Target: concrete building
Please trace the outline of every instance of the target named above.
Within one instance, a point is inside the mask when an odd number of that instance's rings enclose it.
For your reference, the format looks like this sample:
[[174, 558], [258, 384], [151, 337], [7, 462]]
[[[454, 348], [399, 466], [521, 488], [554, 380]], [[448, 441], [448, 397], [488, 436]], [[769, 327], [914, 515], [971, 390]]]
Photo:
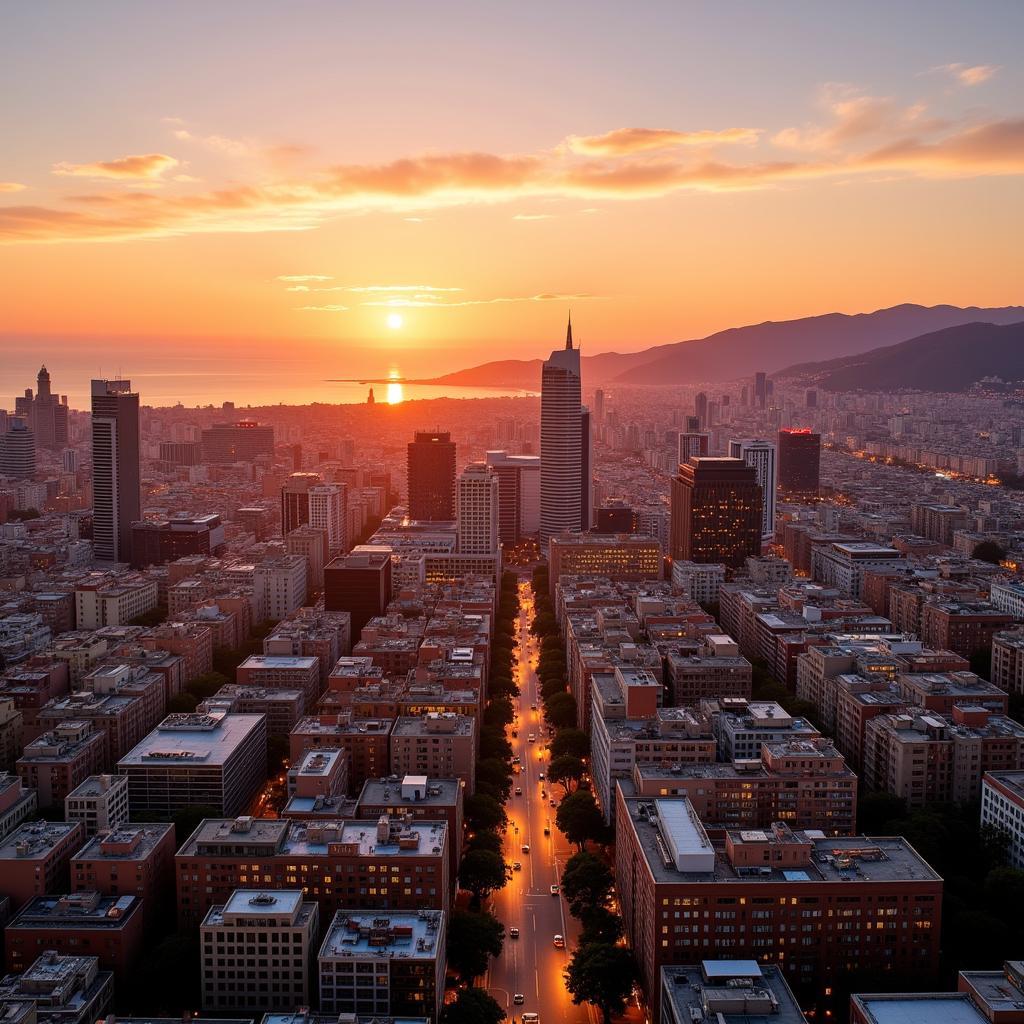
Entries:
[[778, 486], [780, 491], [788, 497], [818, 497], [820, 484], [821, 435], [806, 428], [782, 428], [778, 434]]
[[719, 759], [726, 761], [760, 760], [763, 745], [802, 740], [817, 740], [821, 735], [807, 719], [791, 715], [775, 702], [749, 701], [737, 698], [726, 698], [715, 702], [710, 714], [713, 732], [718, 745]]
[[26, 786], [36, 791], [40, 807], [61, 806], [68, 795], [90, 776], [102, 772], [106, 766], [107, 741], [105, 735], [89, 720], [65, 720], [26, 745], [22, 756], [16, 763], [16, 771]]
[[132, 577], [104, 578], [94, 582], [85, 581], [75, 588], [76, 622], [80, 630], [94, 630], [106, 626], [124, 626], [158, 606], [158, 585], [156, 580], [138, 576]]
[[118, 762], [118, 771], [128, 777], [131, 815], [144, 820], [149, 815], [167, 817], [184, 808], [197, 805], [214, 807], [226, 814], [237, 814], [247, 808], [266, 777], [266, 721], [263, 715], [227, 714], [175, 714], [169, 716], [152, 732]]
[[839, 590], [842, 596], [860, 598], [864, 572], [871, 571], [898, 570], [907, 564], [905, 558], [894, 548], [866, 541], [841, 541], [828, 544], [821, 544], [814, 547], [811, 554], [811, 571], [814, 579]]
[[309, 488], [309, 512], [308, 525], [322, 530], [326, 533], [328, 556], [333, 557], [346, 551], [349, 545], [346, 528], [347, 487], [343, 484], [320, 484]]
[[719, 1024], [766, 1024], [770, 1021], [780, 1024], [806, 1024], [806, 1019], [781, 970], [773, 965], [760, 965], [754, 960], [710, 959], [691, 966], [662, 967], [658, 999], [652, 1001], [660, 1006], [660, 1024], [697, 1024], [702, 1021], [714, 1020]]
[[606, 577], [612, 580], [660, 580], [664, 574], [663, 554], [660, 543], [655, 538], [626, 534], [603, 535], [590, 533], [582, 534], [560, 534], [551, 538], [547, 550], [550, 584], [552, 596], [561, 577], [587, 575]]
[[305, 604], [308, 594], [307, 561], [302, 555], [289, 554], [266, 559], [256, 565], [254, 572], [254, 596], [262, 619], [277, 622], [295, 612]]
[[475, 773], [477, 738], [474, 718], [449, 712], [428, 714], [418, 717], [403, 716], [397, 719], [391, 733], [390, 754], [390, 772], [400, 777], [408, 775], [442, 778], [458, 778], [464, 782], [470, 796], [475, 790]]
[[348, 760], [349, 787], [353, 792], [358, 790], [368, 778], [378, 777], [389, 771], [389, 742], [393, 718], [357, 718], [350, 712], [340, 713], [323, 713], [301, 719], [292, 730], [289, 740], [290, 756], [293, 763], [297, 762], [306, 751], [321, 749], [340, 749]]
[[670, 697], [668, 703], [677, 706], [693, 706], [706, 697], [728, 697], [751, 698], [752, 664], [739, 653], [738, 645], [729, 636], [722, 634], [706, 634], [697, 652], [693, 654], [670, 653], [667, 658], [667, 673], [666, 684]]
[[35, 813], [37, 806], [37, 796], [34, 790], [26, 789], [21, 778], [12, 774], [0, 774], [0, 841], [8, 835], [23, 822]]
[[941, 601], [926, 602], [921, 609], [921, 639], [927, 645], [939, 650], [949, 650], [968, 658], [975, 654], [988, 652], [996, 635], [1014, 625], [1014, 616], [1005, 612], [1001, 612], [986, 602]]
[[1024, 771], [1013, 771], [991, 771], [984, 774], [982, 780], [980, 825], [1003, 829], [1009, 836], [1008, 865], [1018, 870], [1024, 870]]
[[673, 561], [671, 578], [673, 587], [703, 606], [718, 604], [719, 588], [726, 580], [726, 566], [721, 563], [709, 563], [705, 564], [679, 559]]
[[[627, 798], [619, 787], [616, 820], [616, 887], [626, 935], [637, 961], [645, 992], [658, 993], [661, 968], [728, 954], [778, 966], [802, 997], [826, 999], [844, 971], [856, 969], [897, 970], [926, 984], [937, 972], [943, 882], [902, 838], [824, 838], [820, 833], [795, 831], [779, 821], [768, 830], [727, 831], [723, 839], [712, 840], [688, 800]], [[876, 921], [890, 941], [877, 941]]]
[[200, 941], [202, 949], [202, 1006], [211, 1012], [240, 1011], [287, 1010], [310, 1005], [312, 1000], [317, 936], [319, 932], [319, 909], [317, 903], [304, 900], [302, 890], [238, 889], [225, 904], [210, 907], [200, 927]]
[[162, 565], [188, 555], [199, 555], [208, 557], [220, 554], [225, 546], [225, 530], [220, 516], [212, 513], [201, 515], [180, 514], [157, 520], [152, 519], [134, 523], [131, 527], [131, 565], [138, 569], [154, 565]]
[[499, 486], [499, 539], [502, 544], [514, 545], [523, 537], [536, 535], [539, 529], [540, 519], [540, 457], [536, 455], [510, 455], [504, 451], [487, 451], [485, 458], [486, 463], [498, 478]]
[[392, 560], [390, 548], [365, 546], [356, 547], [348, 554], [332, 560], [324, 569], [324, 602], [326, 610], [348, 612], [351, 617], [351, 635], [354, 643], [370, 618], [384, 614], [392, 596]]
[[203, 429], [201, 435], [202, 452], [203, 462], [220, 463], [252, 462], [262, 456], [272, 456], [274, 451], [274, 436], [273, 427], [246, 420], [233, 423], [214, 424], [211, 428]]
[[424, 521], [450, 521], [455, 519], [456, 448], [448, 432], [417, 431], [407, 449], [408, 510], [410, 519]]
[[236, 682], [239, 686], [299, 690], [304, 696], [306, 706], [312, 708], [320, 693], [321, 667], [316, 656], [264, 654], [248, 656], [236, 669]]
[[128, 778], [122, 775], [102, 774], [88, 777], [65, 797], [65, 821], [81, 821], [85, 828], [86, 835], [92, 837], [98, 833], [114, 830], [129, 820]]
[[465, 555], [496, 555], [499, 547], [499, 480], [493, 470], [484, 463], [475, 463], [466, 467], [458, 477], [456, 491], [457, 547], [459, 553]]
[[54, 950], [44, 951], [23, 973], [5, 976], [0, 983], [0, 1013], [13, 1024], [94, 1024], [105, 1017], [113, 1002], [113, 976], [110, 971], [100, 970], [98, 959], [93, 956], [63, 955]]
[[94, 554], [97, 560], [104, 562], [129, 562], [131, 558], [131, 525], [141, 520], [141, 493], [139, 395], [132, 392], [129, 380], [91, 380], [93, 478], [93, 514], [92, 533]]
[[300, 888], [320, 906], [321, 918], [346, 907], [382, 912], [390, 910], [445, 909], [451, 904], [449, 858], [453, 855], [445, 822], [419, 821], [399, 815], [381, 817], [378, 821], [346, 820], [308, 822], [246, 818], [205, 820], [177, 851], [176, 862], [179, 924], [184, 927], [198, 924], [211, 906], [226, 903], [232, 892], [257, 875], [262, 887], [274, 890]]
[[69, 868], [71, 855], [83, 844], [85, 835], [83, 826], [79, 823], [46, 822], [41, 820], [23, 823], [0, 841], [0, 896], [9, 897], [11, 909], [17, 910], [32, 898], [52, 892], [67, 891], [69, 884]]
[[348, 789], [348, 759], [341, 749], [317, 749], [307, 751], [298, 762], [289, 769], [287, 779], [289, 799], [281, 813], [282, 817], [298, 820], [337, 818], [342, 817], [341, 808], [345, 802]]
[[758, 439], [730, 440], [729, 457], [741, 460], [755, 469], [757, 481], [761, 488], [762, 498], [762, 539], [773, 539], [775, 530], [776, 506], [776, 496], [778, 481], [777, 448], [773, 441]]
[[407, 1015], [424, 1016], [433, 1024], [438, 1021], [444, 996], [446, 917], [443, 911], [435, 910], [401, 913], [359, 913], [353, 910], [339, 910], [330, 925], [318, 955], [320, 1006], [324, 1013], [370, 1015], [376, 1018]]
[[301, 718], [306, 708], [306, 695], [302, 690], [272, 687], [247, 686], [235, 684], [229, 684], [221, 688], [211, 697], [200, 703], [195, 710], [205, 712], [219, 711], [231, 713], [265, 715], [268, 737], [287, 737]]

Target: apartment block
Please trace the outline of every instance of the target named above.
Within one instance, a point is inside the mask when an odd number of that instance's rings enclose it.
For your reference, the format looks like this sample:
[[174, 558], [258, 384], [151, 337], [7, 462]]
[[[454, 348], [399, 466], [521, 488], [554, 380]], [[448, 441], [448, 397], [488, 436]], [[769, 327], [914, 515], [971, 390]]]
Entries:
[[124, 625], [156, 608], [158, 604], [158, 585], [155, 579], [141, 576], [117, 577], [116, 582], [108, 578], [92, 582], [81, 583], [75, 588], [76, 622], [79, 630], [90, 630], [109, 625]]
[[773, 965], [760, 965], [754, 960], [709, 959], [695, 965], [662, 967], [660, 974], [659, 998], [662, 1024], [697, 1024], [702, 1021], [713, 1020], [720, 1024], [748, 1024], [753, 1020], [770, 1020], [779, 1024], [806, 1024], [806, 1019], [781, 969]]
[[90, 776], [65, 797], [65, 821], [82, 821], [87, 836], [92, 837], [98, 833], [113, 830], [129, 820], [128, 778], [122, 775], [103, 774]]
[[327, 713], [302, 718], [292, 730], [289, 739], [291, 762], [296, 763], [306, 751], [325, 748], [342, 750], [348, 757], [349, 790], [355, 793], [368, 778], [374, 778], [389, 773], [389, 742], [393, 720], [380, 718], [357, 718], [349, 712]]
[[325, 819], [342, 817], [341, 807], [347, 802], [348, 782], [348, 762], [344, 752], [339, 749], [314, 749], [306, 752], [298, 763], [289, 768], [287, 778], [289, 799], [281, 813], [281, 817], [299, 820]]
[[313, 707], [320, 693], [320, 668], [318, 658], [310, 656], [276, 655], [251, 655], [236, 668], [236, 683], [242, 686], [299, 690], [304, 694], [306, 707]]
[[26, 789], [21, 778], [13, 774], [0, 774], [0, 840], [11, 833], [15, 828], [34, 814], [37, 808], [37, 795], [34, 790]]
[[40, 807], [45, 808], [62, 804], [67, 795], [90, 776], [102, 772], [105, 766], [107, 745], [105, 735], [94, 727], [94, 723], [87, 720], [65, 720], [26, 745], [22, 756], [16, 763], [16, 771], [26, 786], [36, 791]]
[[476, 724], [473, 718], [449, 712], [432, 712], [419, 717], [401, 717], [396, 720], [391, 733], [390, 758], [390, 773], [399, 776], [411, 775], [444, 778], [456, 777], [464, 782], [470, 795], [475, 791], [475, 768], [477, 752]]
[[990, 676], [992, 683], [1007, 693], [1017, 695], [1024, 694], [1024, 628], [995, 633], [992, 642]]
[[9, 897], [12, 909], [18, 909], [31, 899], [52, 892], [67, 891], [69, 884], [69, 869], [71, 856], [82, 844], [85, 838], [84, 827], [79, 823], [47, 822], [41, 820], [23, 823], [0, 842], [0, 896]]
[[728, 697], [751, 698], [752, 664], [739, 653], [738, 646], [731, 637], [721, 634], [705, 635], [697, 654], [670, 654], [667, 659], [667, 673], [666, 682], [672, 704], [677, 706], [694, 705], [706, 697]]
[[212, 697], [203, 702], [197, 710], [213, 710], [218, 709], [235, 713], [259, 715], [265, 716], [268, 736], [287, 737], [306, 711], [306, 695], [303, 690], [249, 685], [230, 684], [220, 688]]
[[1009, 835], [1008, 861], [1010, 866], [1018, 870], [1024, 870], [1024, 771], [997, 771], [985, 773], [982, 779], [980, 825], [991, 826], [1004, 830]]
[[113, 1000], [113, 976], [110, 971], [101, 970], [96, 956], [63, 955], [53, 949], [42, 953], [23, 973], [7, 975], [0, 982], [0, 1013], [13, 1024], [92, 1024], [105, 1018]]

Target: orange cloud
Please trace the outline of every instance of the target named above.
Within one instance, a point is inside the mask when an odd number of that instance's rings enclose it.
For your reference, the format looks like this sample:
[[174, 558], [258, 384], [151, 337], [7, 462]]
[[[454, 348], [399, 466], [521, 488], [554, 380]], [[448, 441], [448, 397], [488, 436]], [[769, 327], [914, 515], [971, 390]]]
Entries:
[[10, 193], [22, 191], [28, 186], [17, 182], [6, 182], [0, 181], [0, 193]]
[[933, 142], [927, 142], [917, 138], [909, 138], [890, 144], [862, 157], [859, 162], [862, 167], [880, 167], [933, 174], [965, 175], [980, 174], [1024, 174], [1024, 118], [978, 125]]
[[964, 63], [952, 63], [931, 68], [932, 71], [941, 72], [951, 75], [962, 85], [969, 87], [977, 86], [991, 79], [1001, 68], [997, 65], [968, 65]]
[[64, 162], [53, 165], [53, 173], [57, 175], [125, 180], [150, 180], [160, 178], [164, 172], [179, 166], [179, 161], [173, 157], [163, 154], [132, 155], [108, 161], [79, 164]]
[[732, 128], [721, 130], [678, 131], [670, 129], [624, 128], [593, 136], [570, 136], [565, 142], [573, 152], [595, 156], [620, 156], [641, 152], [685, 146], [700, 146], [718, 144], [752, 144], [757, 142], [761, 130], [745, 128]]

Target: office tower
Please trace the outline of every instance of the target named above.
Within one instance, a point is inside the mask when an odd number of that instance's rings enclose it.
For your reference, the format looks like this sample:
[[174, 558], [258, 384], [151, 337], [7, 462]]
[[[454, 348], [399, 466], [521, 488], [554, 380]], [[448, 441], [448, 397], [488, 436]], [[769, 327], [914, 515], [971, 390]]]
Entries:
[[709, 455], [709, 435], [701, 432], [687, 432], [679, 435], [678, 442], [678, 463], [683, 464], [693, 457], [705, 457]]
[[499, 539], [502, 544], [516, 544], [522, 537], [536, 534], [539, 528], [540, 510], [540, 457], [535, 455], [510, 455], [503, 451], [488, 451], [486, 455], [486, 464], [491, 467], [499, 481]]
[[457, 484], [457, 549], [460, 554], [474, 554], [491, 555], [497, 553], [499, 544], [499, 478], [484, 462], [468, 465], [459, 477]]
[[687, 415], [684, 420], [684, 433], [696, 433], [700, 432], [700, 421], [698, 416], [694, 415]]
[[292, 444], [290, 447], [293, 471], [301, 471], [302, 467], [303, 452], [301, 444]]
[[708, 425], [708, 398], [705, 392], [699, 392], [695, 397], [695, 414], [698, 422], [697, 429], [702, 430], [706, 429]]
[[750, 439], [748, 440], [731, 440], [729, 453], [732, 458], [741, 459], [756, 469], [758, 482], [762, 489], [762, 535], [765, 539], [774, 537], [776, 504], [777, 472], [777, 456], [775, 443], [767, 440]]
[[51, 393], [51, 384], [49, 374], [44, 364], [37, 375], [37, 389], [34, 397], [31, 389], [26, 389], [23, 396], [16, 399], [16, 413], [24, 417], [35, 438], [36, 445], [41, 448], [58, 450], [68, 444], [68, 412], [66, 396], [60, 397]]
[[589, 409], [584, 406], [581, 410], [581, 452], [582, 456], [581, 471], [581, 518], [580, 529], [586, 531], [592, 527], [593, 505], [593, 481], [592, 470], [593, 460], [591, 419]]
[[61, 455], [62, 468], [63, 472], [72, 474], [76, 472], [78, 468], [78, 454], [76, 450], [71, 448], [64, 448]]
[[324, 601], [326, 611], [348, 611], [351, 617], [351, 637], [355, 643], [369, 619], [383, 614], [391, 598], [391, 548], [361, 544], [346, 555], [339, 556], [324, 568]]
[[778, 435], [778, 485], [783, 493], [796, 495], [817, 496], [819, 492], [821, 439], [819, 434], [804, 428], [783, 428]]
[[594, 414], [595, 420], [598, 425], [602, 425], [604, 418], [604, 405], [605, 395], [603, 389], [596, 389], [594, 399]]
[[555, 350], [542, 367], [541, 422], [541, 508], [540, 539], [541, 551], [546, 555], [549, 539], [567, 530], [579, 531], [582, 521], [583, 468], [580, 351], [573, 346], [570, 318], [568, 325], [564, 350]]
[[753, 387], [754, 405], [758, 408], [762, 409], [766, 407], [768, 392], [768, 384], [767, 377], [765, 372], [760, 371], [755, 373]]
[[310, 492], [312, 488], [322, 483], [322, 478], [318, 473], [307, 472], [305, 473], [292, 473], [281, 487], [281, 515], [282, 535], [286, 536], [292, 530], [310, 523]]
[[818, 406], [818, 392], [814, 389], [808, 389], [805, 393], [805, 407], [808, 409], [816, 409]]
[[408, 513], [410, 519], [430, 521], [450, 521], [455, 519], [456, 444], [450, 440], [450, 432], [425, 432], [417, 431], [412, 442], [408, 443]]
[[327, 544], [330, 555], [334, 556], [343, 552], [347, 548], [346, 526], [347, 487], [343, 484], [318, 484], [311, 487], [308, 492], [308, 525], [324, 530], [327, 535]]
[[93, 379], [91, 385], [93, 478], [93, 545], [95, 558], [100, 561], [126, 562], [131, 560], [131, 523], [141, 520], [139, 395], [131, 391], [130, 381]]
[[28, 479], [34, 476], [36, 467], [36, 448], [34, 434], [22, 418], [14, 418], [10, 420], [8, 432], [0, 439], [0, 475], [19, 480]]
[[204, 462], [231, 463], [243, 461], [253, 461], [261, 456], [274, 456], [274, 438], [273, 427], [246, 420], [233, 423], [216, 424], [212, 427], [202, 431], [201, 439]]
[[734, 568], [741, 567], [749, 555], [760, 555], [762, 523], [762, 495], [755, 468], [739, 458], [693, 458], [681, 466], [671, 485], [671, 558], [700, 563], [722, 563]]
[[597, 534], [634, 534], [640, 531], [640, 516], [636, 509], [632, 508], [622, 498], [610, 498], [606, 503], [597, 508], [595, 529]]

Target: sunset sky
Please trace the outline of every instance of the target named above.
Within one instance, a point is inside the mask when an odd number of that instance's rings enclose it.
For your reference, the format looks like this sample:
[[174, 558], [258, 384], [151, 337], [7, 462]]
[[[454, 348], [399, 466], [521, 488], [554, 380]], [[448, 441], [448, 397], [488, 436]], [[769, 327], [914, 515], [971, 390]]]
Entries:
[[397, 359], [406, 374], [421, 375], [502, 357], [546, 355], [570, 306], [586, 351], [637, 349], [745, 323], [839, 310], [854, 312], [905, 302], [998, 305], [1022, 302], [1024, 215], [1024, 4], [1018, 3], [328, 3], [298, 2], [40, 3], [5, 4], [0, 39], [0, 328], [2, 396], [26, 386], [23, 368], [40, 360], [96, 369], [182, 354], [213, 362], [341, 359], [355, 373], [385, 372]]

